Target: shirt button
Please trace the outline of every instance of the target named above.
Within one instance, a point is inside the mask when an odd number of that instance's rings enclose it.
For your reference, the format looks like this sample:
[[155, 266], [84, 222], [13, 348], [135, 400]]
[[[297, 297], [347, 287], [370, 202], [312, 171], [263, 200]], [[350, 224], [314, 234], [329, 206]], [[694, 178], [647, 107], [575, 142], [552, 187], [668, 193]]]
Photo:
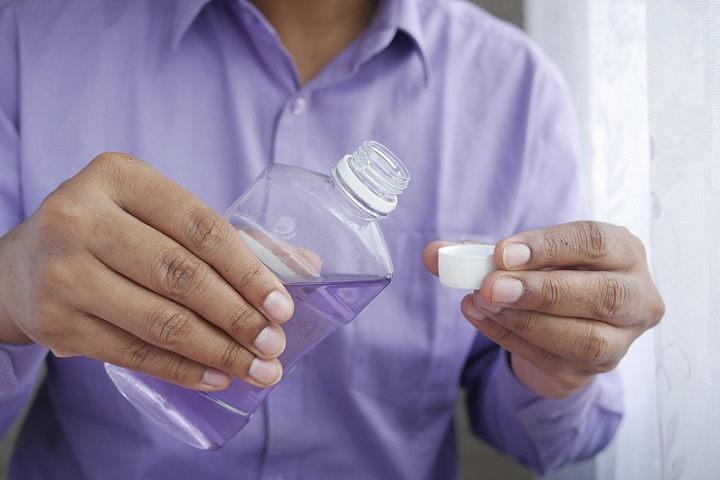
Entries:
[[293, 115], [298, 116], [302, 115], [305, 111], [307, 107], [307, 102], [304, 98], [300, 97], [300, 98], [296, 99], [292, 106], [291, 111]]

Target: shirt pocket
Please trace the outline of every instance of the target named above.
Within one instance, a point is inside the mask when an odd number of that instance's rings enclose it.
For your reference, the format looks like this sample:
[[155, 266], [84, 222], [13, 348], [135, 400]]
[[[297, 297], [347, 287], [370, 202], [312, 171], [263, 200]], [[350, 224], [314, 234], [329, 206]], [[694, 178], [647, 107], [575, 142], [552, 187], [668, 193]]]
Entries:
[[469, 291], [451, 289], [441, 286], [436, 276], [427, 271], [422, 262], [422, 252], [426, 245], [437, 239], [483, 239], [476, 235], [442, 235], [436, 232], [385, 232], [385, 238], [393, 260], [394, 272], [391, 283], [353, 322], [355, 343], [350, 373], [350, 387], [379, 400], [386, 406], [413, 407], [406, 410], [408, 415], [418, 416], [418, 412], [428, 408], [446, 407], [453, 404], [459, 384], [462, 368], [477, 331], [462, 315], [459, 302]]

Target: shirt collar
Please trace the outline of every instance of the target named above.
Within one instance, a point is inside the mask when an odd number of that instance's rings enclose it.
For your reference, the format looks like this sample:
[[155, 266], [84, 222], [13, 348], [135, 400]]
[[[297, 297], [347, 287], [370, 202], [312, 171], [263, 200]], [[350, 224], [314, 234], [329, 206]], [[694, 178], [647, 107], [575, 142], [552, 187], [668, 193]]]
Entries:
[[370, 28], [385, 29], [391, 29], [405, 34], [411, 41], [421, 60], [426, 85], [429, 77], [429, 64], [428, 53], [424, 34], [420, 18], [420, 2], [417, 0], [379, 0], [377, 7], [375, 18]]
[[[421, 58], [426, 82], [427, 82], [429, 74], [427, 50], [420, 19], [419, 5], [417, 0], [379, 0], [373, 27], [380, 29], [394, 29], [405, 34], [411, 39]], [[202, 9], [213, 0], [175, 0], [175, 8], [172, 32], [172, 49], [177, 49], [182, 39], [193, 23]], [[243, 3], [248, 0], [232, 0]]]
[[172, 28], [172, 49], [175, 50], [179, 47], [180, 42], [189, 29], [201, 10], [212, 0], [175, 0], [175, 9]]

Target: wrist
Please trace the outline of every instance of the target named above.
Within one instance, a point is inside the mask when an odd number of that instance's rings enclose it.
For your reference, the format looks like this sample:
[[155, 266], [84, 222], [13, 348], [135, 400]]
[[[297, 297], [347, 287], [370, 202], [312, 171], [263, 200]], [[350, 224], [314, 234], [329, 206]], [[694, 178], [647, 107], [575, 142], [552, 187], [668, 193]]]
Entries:
[[560, 399], [570, 397], [578, 392], [591, 382], [595, 375], [578, 372], [564, 369], [551, 375], [538, 369], [534, 364], [514, 354], [508, 352], [507, 361], [509, 362], [511, 370], [520, 383], [530, 390], [539, 395], [546, 398]]
[[3, 310], [0, 310], [0, 342], [2, 343], [22, 345], [25, 344], [33, 343], [32, 339], [25, 335], [5, 313]]
[[13, 230], [0, 238], [0, 271], [0, 342], [14, 344], [25, 344], [32, 343], [32, 340], [20, 330], [14, 321], [9, 311], [12, 303], [16, 302], [12, 287], [16, 280], [12, 278], [13, 274], [18, 271], [17, 266], [13, 264], [13, 259], [17, 257], [10, 252], [11, 237], [14, 231]]

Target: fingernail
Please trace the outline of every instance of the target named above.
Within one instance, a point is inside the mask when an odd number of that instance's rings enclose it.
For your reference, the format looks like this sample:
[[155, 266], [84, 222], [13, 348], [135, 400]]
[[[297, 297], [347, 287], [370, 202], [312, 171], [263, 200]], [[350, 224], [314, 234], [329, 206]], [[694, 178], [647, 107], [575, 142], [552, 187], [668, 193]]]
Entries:
[[285, 347], [285, 338], [283, 334], [276, 329], [268, 326], [261, 331], [254, 342], [255, 347], [262, 353], [270, 357], [274, 357], [282, 353]]
[[510, 243], [505, 246], [503, 253], [503, 261], [506, 268], [511, 269], [520, 267], [528, 262], [531, 255], [531, 251], [527, 245], [520, 243]]
[[494, 283], [492, 291], [492, 299], [493, 303], [513, 303], [520, 299], [524, 291], [524, 285], [518, 280], [513, 278], [501, 277]]
[[203, 374], [202, 383], [209, 386], [216, 388], [217, 387], [223, 387], [227, 385], [229, 381], [228, 375], [221, 371], [214, 368], [208, 367]]
[[471, 304], [470, 304], [466, 306], [465, 310], [465, 314], [472, 319], [476, 321], [481, 321], [485, 319], [487, 317], [483, 313], [478, 310]]
[[276, 362], [262, 359], [257, 357], [253, 361], [248, 371], [249, 376], [259, 383], [265, 385], [272, 385], [280, 373]]
[[497, 306], [487, 303], [478, 292], [475, 297], [475, 301], [485, 310], [491, 313], [498, 314], [502, 308], [502, 307]]
[[284, 295], [277, 291], [272, 291], [266, 298], [263, 304], [263, 307], [266, 313], [272, 318], [269, 319], [279, 322], [286, 320], [293, 314], [293, 303]]

